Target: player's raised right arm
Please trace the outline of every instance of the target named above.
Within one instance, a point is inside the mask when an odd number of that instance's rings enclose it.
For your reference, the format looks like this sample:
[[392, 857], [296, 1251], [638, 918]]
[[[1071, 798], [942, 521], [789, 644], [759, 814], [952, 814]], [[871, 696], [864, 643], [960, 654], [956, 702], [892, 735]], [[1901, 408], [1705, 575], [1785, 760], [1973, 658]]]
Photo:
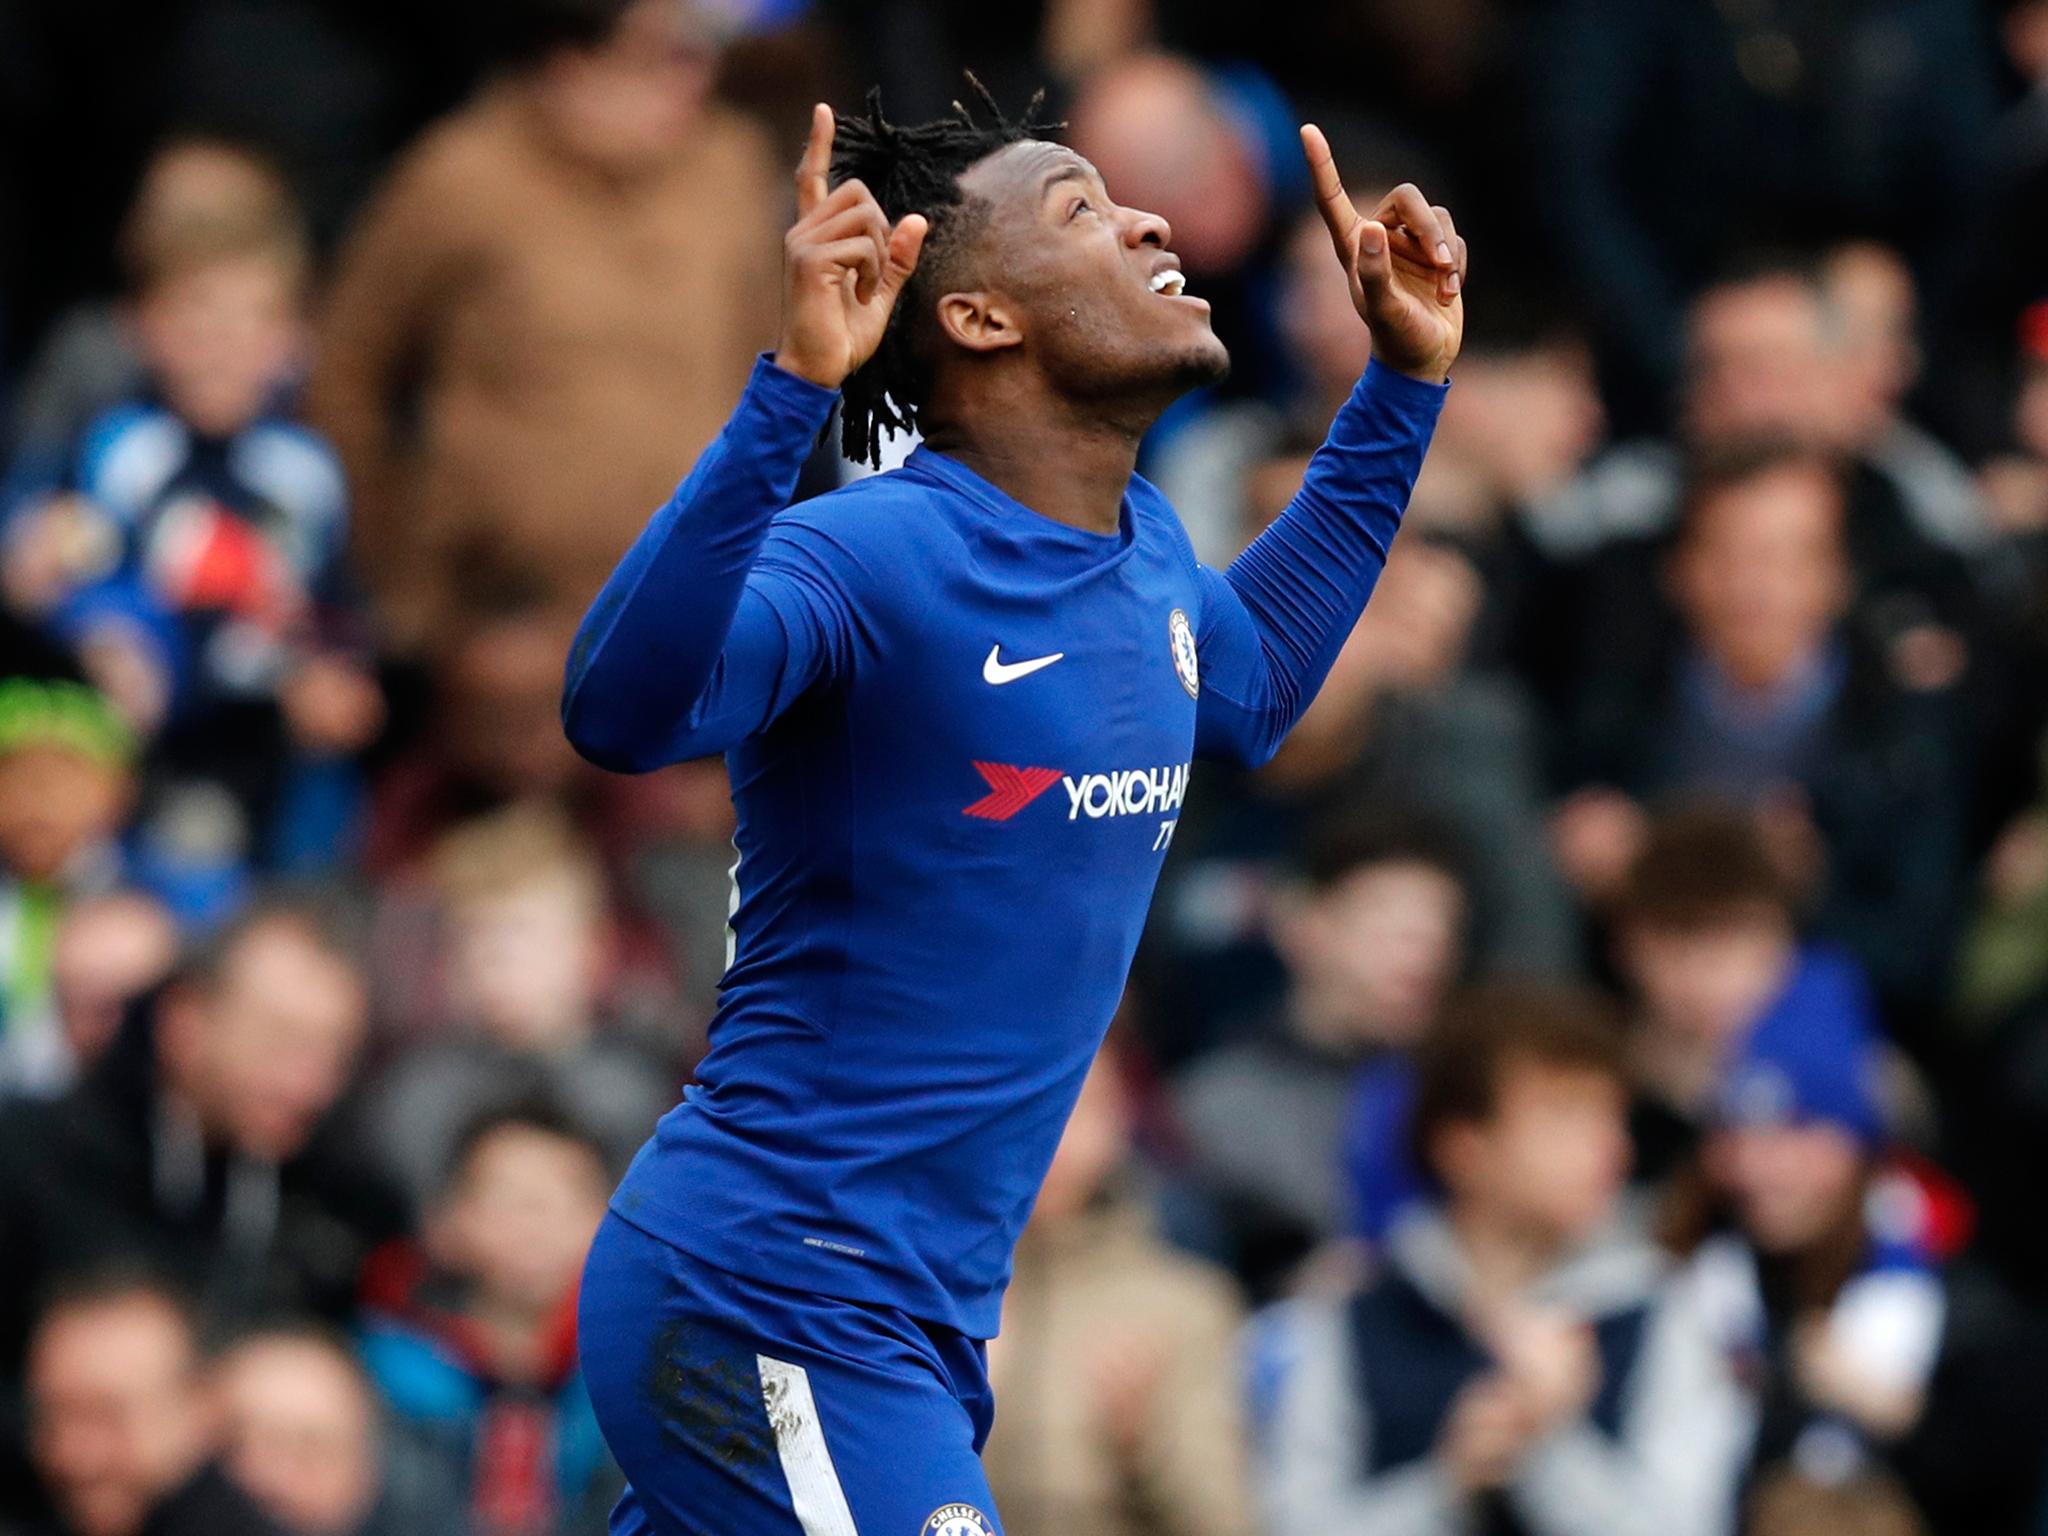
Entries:
[[833, 119], [821, 104], [797, 176], [798, 219], [785, 240], [785, 295], [781, 336], [774, 357], [760, 360], [731, 419], [611, 575], [580, 626], [570, 653], [561, 710], [565, 732], [582, 755], [615, 771], [637, 772], [724, 750], [765, 725], [831, 664], [830, 586], [751, 579], [774, 515], [789, 505], [803, 461], [829, 415], [838, 386], [878, 346], [896, 297], [915, 266], [926, 222], [913, 214], [891, 229], [872, 195], [857, 180], [827, 190]]

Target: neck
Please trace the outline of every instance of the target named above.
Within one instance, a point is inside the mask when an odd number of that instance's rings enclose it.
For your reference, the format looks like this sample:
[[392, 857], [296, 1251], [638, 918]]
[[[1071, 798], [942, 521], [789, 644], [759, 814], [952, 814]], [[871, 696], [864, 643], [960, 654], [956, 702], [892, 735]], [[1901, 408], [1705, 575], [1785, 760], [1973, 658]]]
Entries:
[[1476, 1310], [1506, 1302], [1524, 1293], [1557, 1262], [1561, 1245], [1534, 1233], [1526, 1224], [1516, 1223], [1471, 1201], [1454, 1202], [1448, 1215], [1471, 1274], [1471, 1300]]
[[1094, 533], [1113, 534], [1120, 528], [1122, 500], [1134, 473], [1140, 441], [1163, 407], [1099, 400], [1074, 403], [1037, 391], [998, 390], [980, 399], [940, 396], [924, 414], [923, 433], [926, 445], [955, 459], [1019, 503], [1052, 520]]

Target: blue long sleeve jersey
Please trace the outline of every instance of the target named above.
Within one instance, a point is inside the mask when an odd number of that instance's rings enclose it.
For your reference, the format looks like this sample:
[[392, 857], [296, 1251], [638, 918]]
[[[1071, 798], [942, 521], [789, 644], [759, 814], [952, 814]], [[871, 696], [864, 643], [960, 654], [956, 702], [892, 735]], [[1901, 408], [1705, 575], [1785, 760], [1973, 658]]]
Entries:
[[920, 447], [902, 468], [790, 507], [797, 475], [835, 397], [762, 359], [731, 420], [620, 564], [586, 616], [571, 652], [562, 714], [570, 740], [595, 763], [628, 772], [725, 752], [738, 819], [729, 964], [699, 1077], [635, 1161], [612, 1203], [620, 1215], [711, 1265], [767, 1283], [884, 1306], [981, 1338], [994, 1335], [1014, 1245], [1121, 993], [1196, 756], [1256, 765], [1269, 757], [1316, 692], [1375, 584], [1432, 431], [1445, 389], [1371, 365], [1284, 513], [1223, 574], [1199, 565], [1175, 512], [1151, 484], [1132, 479], [1114, 535], [1083, 531], [1032, 512], [948, 456]]

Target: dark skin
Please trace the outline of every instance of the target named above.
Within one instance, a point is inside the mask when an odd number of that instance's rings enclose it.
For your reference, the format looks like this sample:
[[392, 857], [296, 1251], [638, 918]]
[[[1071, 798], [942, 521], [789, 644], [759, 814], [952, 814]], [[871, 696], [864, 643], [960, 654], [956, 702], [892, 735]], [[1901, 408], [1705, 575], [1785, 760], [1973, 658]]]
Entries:
[[[1223, 377], [1230, 361], [1199, 295], [1155, 293], [1148, 285], [1162, 269], [1178, 269], [1165, 219], [1115, 203], [1091, 164], [1062, 145], [1028, 139], [991, 153], [962, 174], [960, 188], [986, 211], [971, 245], [952, 253], [947, 289], [933, 304], [932, 390], [920, 413], [924, 440], [1040, 514], [1091, 532], [1115, 533], [1143, 434], [1180, 394]], [[915, 213], [890, 226], [872, 195], [857, 179], [828, 188], [833, 114], [820, 103], [796, 177], [799, 217], [785, 241], [785, 302], [778, 365], [834, 389], [877, 347], [897, 298], [917, 264], [928, 225]], [[1411, 183], [1394, 189], [1367, 219], [1351, 205], [1321, 132], [1310, 124], [1301, 130], [1319, 207], [1381, 363], [1422, 380], [1444, 381], [1462, 340], [1466, 249], [1446, 208], [1431, 205]]]

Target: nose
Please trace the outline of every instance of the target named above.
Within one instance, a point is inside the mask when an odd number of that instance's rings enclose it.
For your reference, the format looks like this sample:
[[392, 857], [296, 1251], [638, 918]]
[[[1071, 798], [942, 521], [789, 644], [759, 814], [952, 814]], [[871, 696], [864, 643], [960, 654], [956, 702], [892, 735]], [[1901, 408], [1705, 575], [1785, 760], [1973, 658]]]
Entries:
[[1125, 210], [1127, 219], [1125, 235], [1126, 242], [1135, 248], [1150, 246], [1163, 249], [1171, 243], [1171, 226], [1164, 217], [1155, 213], [1132, 209]]

